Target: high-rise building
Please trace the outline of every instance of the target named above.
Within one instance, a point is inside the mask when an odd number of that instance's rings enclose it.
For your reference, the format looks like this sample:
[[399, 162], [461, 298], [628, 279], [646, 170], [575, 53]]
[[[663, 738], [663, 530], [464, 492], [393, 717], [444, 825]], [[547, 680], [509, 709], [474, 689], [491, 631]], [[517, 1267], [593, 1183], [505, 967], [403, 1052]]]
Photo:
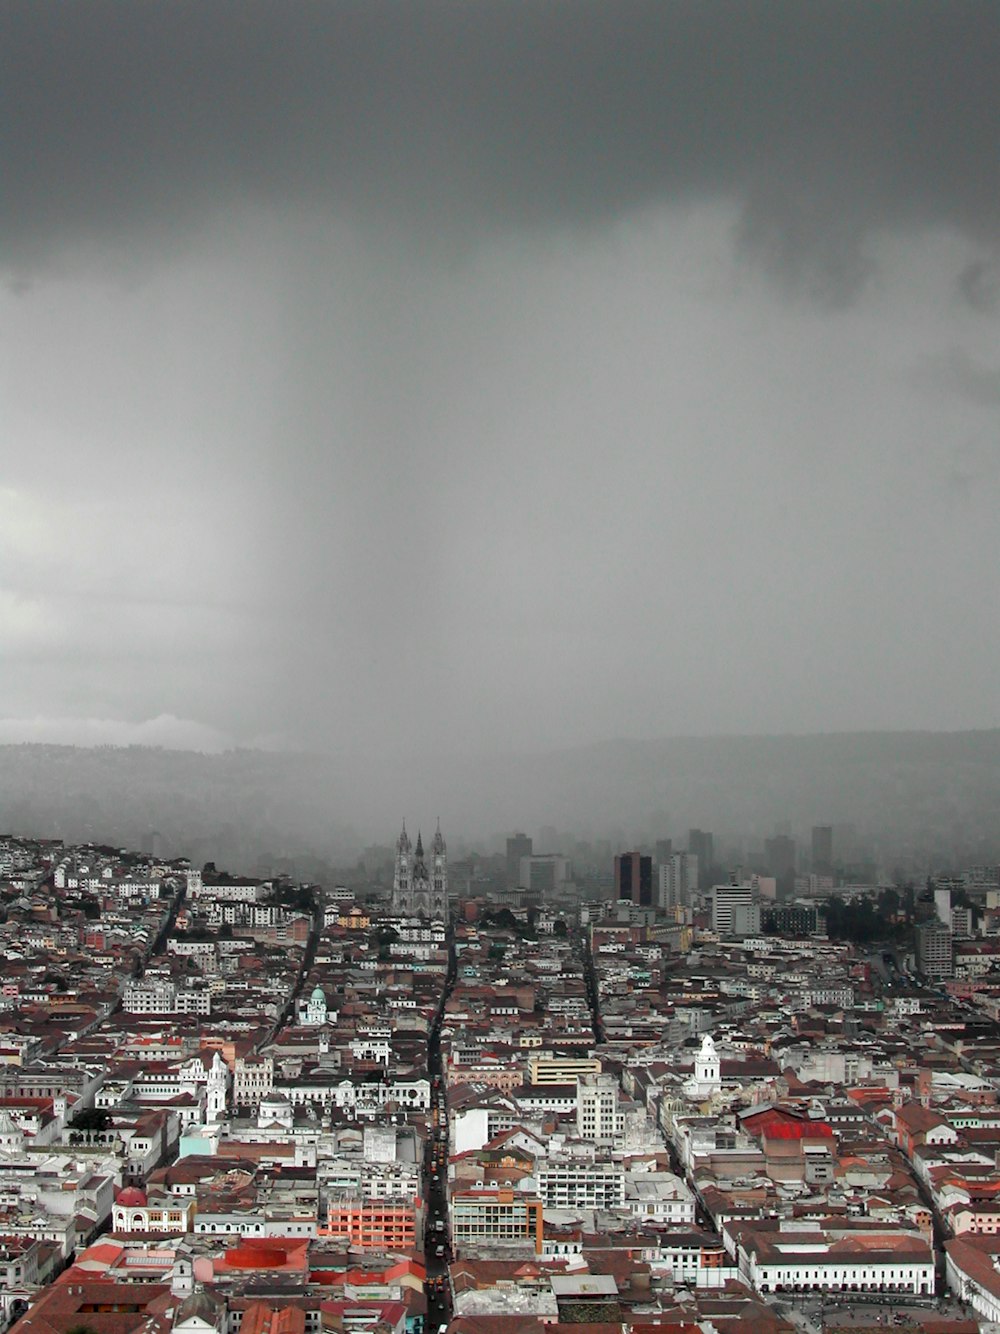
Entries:
[[761, 926], [761, 916], [760, 905], [752, 886], [748, 884], [715, 885], [712, 891], [712, 930], [721, 938], [739, 938], [759, 933]]
[[556, 854], [524, 856], [520, 862], [518, 877], [515, 883], [522, 889], [530, 891], [542, 900], [546, 900], [561, 886], [572, 879], [572, 868], [568, 858]]
[[615, 895], [617, 899], [626, 899], [639, 906], [654, 907], [652, 864], [652, 857], [635, 851], [617, 855], [614, 860]]
[[702, 879], [702, 887], [711, 883], [708, 877], [714, 864], [714, 841], [712, 833], [698, 829], [690, 829], [688, 836], [688, 851], [697, 857]]
[[420, 832], [415, 850], [407, 834], [404, 822], [397, 844], [392, 899], [392, 912], [415, 916], [421, 914], [435, 921], [448, 921], [448, 881], [446, 845], [441, 832], [439, 823], [431, 845], [430, 866], [426, 860]]
[[662, 909], [667, 910], [680, 906], [688, 906], [698, 887], [699, 866], [697, 857], [689, 852], [675, 852], [665, 861], [660, 864], [658, 874], [658, 906]]
[[537, 1194], [514, 1190], [507, 1186], [488, 1186], [484, 1188], [474, 1185], [466, 1189], [455, 1190], [451, 1197], [450, 1211], [452, 1240], [456, 1248], [479, 1247], [495, 1244], [528, 1243], [533, 1244], [536, 1254], [541, 1256], [543, 1248], [543, 1203]]
[[806, 904], [792, 903], [780, 905], [762, 905], [762, 927], [764, 931], [778, 935], [814, 935], [818, 929], [818, 913], [816, 907]]
[[538, 837], [539, 851], [544, 854], [553, 854], [558, 850], [559, 844], [559, 837], [558, 832], [554, 826], [545, 825], [540, 827]]
[[821, 876], [830, 876], [833, 872], [833, 831], [832, 826], [827, 825], [813, 826], [811, 833], [811, 869], [813, 874]]
[[624, 1120], [619, 1103], [619, 1085], [616, 1076], [598, 1073], [581, 1075], [577, 1081], [577, 1133], [581, 1138], [598, 1144], [611, 1145], [622, 1136]]
[[973, 935], [973, 916], [971, 907], [956, 906], [951, 909], [951, 927], [953, 938], [970, 939]]
[[936, 978], [947, 978], [953, 976], [953, 937], [950, 928], [935, 919], [919, 925], [916, 930], [916, 953], [918, 970], [926, 976]]
[[141, 850], [154, 858], [162, 858], [163, 852], [164, 840], [162, 835], [159, 831], [151, 830], [143, 837], [141, 845]]
[[770, 874], [776, 877], [786, 877], [790, 875], [794, 875], [796, 862], [796, 847], [794, 839], [786, 835], [779, 834], [765, 841], [765, 856]]
[[668, 838], [656, 840], [655, 847], [655, 859], [658, 864], [661, 865], [668, 861], [673, 854], [673, 844], [672, 839]]
[[520, 874], [521, 859], [525, 857], [531, 857], [533, 849], [533, 842], [531, 837], [521, 833], [516, 833], [506, 839], [506, 873], [508, 886], [518, 886]]

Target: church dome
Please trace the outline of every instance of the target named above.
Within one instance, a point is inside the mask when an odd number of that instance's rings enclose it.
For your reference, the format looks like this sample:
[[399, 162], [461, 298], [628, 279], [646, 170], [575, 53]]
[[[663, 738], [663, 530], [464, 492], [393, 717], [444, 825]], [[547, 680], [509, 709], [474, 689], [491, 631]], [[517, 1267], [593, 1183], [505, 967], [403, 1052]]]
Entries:
[[23, 1138], [23, 1132], [21, 1128], [6, 1109], [0, 1109], [0, 1136], [5, 1139], [9, 1137], [18, 1138]]
[[140, 1188], [132, 1186], [122, 1189], [119, 1193], [116, 1199], [116, 1203], [124, 1207], [145, 1207], [147, 1204], [147, 1196]]

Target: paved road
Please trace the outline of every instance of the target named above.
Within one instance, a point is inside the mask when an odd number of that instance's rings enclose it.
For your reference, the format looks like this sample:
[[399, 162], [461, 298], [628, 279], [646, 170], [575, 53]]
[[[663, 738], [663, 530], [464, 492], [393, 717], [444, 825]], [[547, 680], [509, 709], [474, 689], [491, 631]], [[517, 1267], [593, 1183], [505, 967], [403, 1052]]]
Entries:
[[[442, 998], [428, 1037], [428, 1071], [432, 1084], [432, 1096], [437, 1112], [436, 1124], [432, 1126], [432, 1137], [428, 1147], [425, 1169], [427, 1176], [426, 1198], [425, 1253], [428, 1280], [426, 1289], [428, 1302], [427, 1327], [429, 1334], [435, 1334], [438, 1327], [450, 1319], [450, 1295], [447, 1282], [447, 1268], [451, 1255], [447, 1205], [448, 1122], [446, 1088], [440, 1049], [440, 1032], [447, 1000], [453, 988], [456, 974], [456, 958], [452, 933], [448, 930], [449, 966]], [[440, 1245], [443, 1254], [436, 1254]]]

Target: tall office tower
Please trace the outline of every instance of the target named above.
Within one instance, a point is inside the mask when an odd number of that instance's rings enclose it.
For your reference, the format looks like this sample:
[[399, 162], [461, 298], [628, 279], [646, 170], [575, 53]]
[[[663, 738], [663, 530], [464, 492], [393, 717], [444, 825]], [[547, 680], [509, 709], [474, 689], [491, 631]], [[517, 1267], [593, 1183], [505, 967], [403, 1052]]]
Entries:
[[698, 858], [689, 852], [674, 852], [670, 858], [660, 864], [658, 873], [659, 905], [661, 909], [667, 910], [680, 906], [688, 906], [698, 886]]
[[935, 913], [939, 922], [950, 928], [952, 924], [952, 892], [950, 887], [943, 888], [938, 886], [934, 890]]
[[973, 935], [973, 916], [971, 908], [955, 906], [951, 911], [951, 927], [953, 938], [970, 939]]
[[655, 847], [655, 860], [661, 866], [669, 860], [673, 854], [673, 848], [672, 839], [667, 838], [656, 840]]
[[148, 832], [143, 838], [141, 846], [141, 850], [154, 858], [162, 857], [164, 840], [162, 834], [154, 830]]
[[832, 826], [813, 826], [811, 834], [811, 869], [814, 874], [822, 876], [831, 876], [833, 871], [833, 831]]
[[716, 885], [712, 891], [712, 929], [721, 939], [736, 938], [759, 933], [761, 925], [760, 904], [751, 885]]
[[652, 858], [636, 851], [617, 855], [614, 860], [615, 894], [617, 899], [626, 899], [638, 906], [654, 906], [652, 866]]
[[916, 929], [916, 953], [918, 970], [926, 976], [937, 978], [947, 978], [953, 976], [953, 936], [950, 928], [935, 920], [922, 923]]
[[559, 845], [559, 837], [558, 832], [555, 827], [546, 825], [539, 828], [539, 852], [543, 854], [553, 854], [557, 852]]
[[520, 874], [521, 858], [532, 856], [533, 846], [532, 838], [522, 833], [517, 833], [506, 840], [506, 877], [508, 886], [517, 886], [520, 881]]
[[619, 1104], [619, 1084], [615, 1075], [599, 1074], [583, 1074], [578, 1077], [576, 1105], [577, 1119], [577, 1133], [581, 1138], [597, 1144], [612, 1145], [623, 1135], [624, 1117]]
[[765, 841], [765, 856], [770, 874], [776, 877], [782, 877], [795, 874], [796, 846], [794, 840], [786, 835], [779, 834]]
[[572, 867], [568, 858], [556, 854], [542, 855], [535, 854], [521, 859], [518, 879], [515, 883], [522, 889], [529, 890], [544, 902], [549, 901], [555, 891], [572, 879]]
[[687, 850], [696, 856], [703, 875], [709, 872], [714, 863], [714, 842], [712, 833], [698, 829], [689, 829]]

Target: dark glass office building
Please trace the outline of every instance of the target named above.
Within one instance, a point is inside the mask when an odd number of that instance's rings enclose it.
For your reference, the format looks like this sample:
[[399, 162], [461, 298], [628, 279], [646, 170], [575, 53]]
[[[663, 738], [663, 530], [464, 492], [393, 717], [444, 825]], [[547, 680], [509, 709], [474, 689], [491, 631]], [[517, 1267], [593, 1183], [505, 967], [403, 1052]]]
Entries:
[[616, 856], [614, 865], [616, 898], [626, 899], [639, 906], [650, 907], [655, 906], [653, 887], [653, 864], [652, 857], [634, 851]]

